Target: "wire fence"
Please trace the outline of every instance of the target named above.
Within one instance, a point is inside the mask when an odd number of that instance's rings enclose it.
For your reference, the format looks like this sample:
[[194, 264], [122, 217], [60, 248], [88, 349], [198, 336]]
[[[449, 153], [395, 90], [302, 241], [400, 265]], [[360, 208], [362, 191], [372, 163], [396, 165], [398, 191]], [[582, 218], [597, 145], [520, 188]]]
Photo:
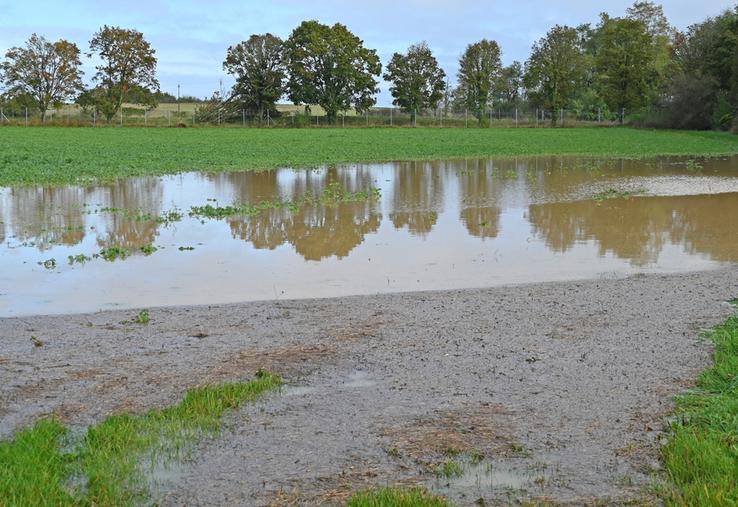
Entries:
[[390, 107], [374, 108], [359, 114], [353, 111], [340, 112], [331, 122], [323, 112], [312, 113], [300, 108], [292, 108], [268, 115], [264, 118], [257, 118], [240, 109], [226, 111], [200, 105], [184, 104], [179, 107], [175, 104], [163, 104], [153, 110], [131, 107], [122, 107], [114, 116], [107, 118], [94, 111], [72, 106], [66, 106], [48, 111], [43, 119], [39, 112], [26, 109], [0, 108], [0, 126], [58, 126], [81, 127], [143, 127], [178, 128], [193, 127], [268, 128], [335, 128], [368, 127], [484, 128], [501, 127], [531, 127], [610, 126], [620, 122], [620, 115], [605, 114], [601, 111], [575, 111], [562, 109], [554, 111], [525, 107], [492, 108], [482, 114], [443, 110], [409, 112]]

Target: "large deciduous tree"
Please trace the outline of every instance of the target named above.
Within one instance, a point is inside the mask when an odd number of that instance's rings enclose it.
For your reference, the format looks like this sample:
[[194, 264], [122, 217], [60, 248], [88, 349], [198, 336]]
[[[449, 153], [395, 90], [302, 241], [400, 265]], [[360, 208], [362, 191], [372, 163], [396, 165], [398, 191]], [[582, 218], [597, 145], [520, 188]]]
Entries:
[[141, 91], [153, 94], [159, 90], [159, 83], [156, 77], [156, 69], [157, 61], [154, 50], [140, 31], [104, 25], [90, 40], [90, 50], [103, 62], [96, 67], [97, 72], [93, 79], [98, 85], [93, 91], [94, 102], [97, 109], [110, 121], [130, 97], [132, 90], [136, 90], [139, 97]]
[[81, 81], [82, 72], [80, 68], [79, 49], [75, 44], [64, 40], [50, 42], [43, 37], [33, 34], [26, 43], [25, 47], [14, 47], [8, 50], [3, 61], [0, 65], [0, 77], [5, 83], [7, 97], [32, 97], [44, 121], [48, 109], [74, 97], [83, 87]]
[[484, 39], [468, 46], [459, 61], [459, 69], [458, 78], [460, 87], [465, 96], [466, 105], [476, 116], [481, 123], [487, 116], [487, 110], [490, 105], [497, 87], [501, 84], [500, 80], [501, 74], [501, 51], [497, 42]]
[[626, 18], [611, 18], [601, 28], [601, 45], [595, 59], [600, 95], [610, 109], [620, 114], [620, 122], [624, 122], [622, 111], [639, 108], [645, 104], [657, 74], [654, 65], [655, 54], [652, 48], [652, 38], [648, 33], [646, 25], [641, 20]]
[[586, 59], [581, 48], [579, 34], [576, 29], [566, 26], [555, 25], [548, 34], [533, 45], [531, 56], [527, 62], [524, 80], [528, 96], [543, 107], [551, 112], [552, 123], [556, 123], [559, 109], [566, 107], [574, 96], [586, 72]]
[[236, 82], [233, 88], [233, 93], [235, 97], [251, 115], [264, 119], [268, 113], [276, 113], [276, 103], [284, 93], [285, 87], [286, 70], [283, 55], [284, 49], [283, 40], [273, 35], [268, 33], [263, 35], [253, 35], [247, 40], [229, 48], [223, 66], [226, 71], [235, 77]]
[[364, 47], [363, 41], [338, 22], [332, 26], [325, 25], [315, 21], [305, 21], [295, 29], [285, 43], [285, 60], [289, 76], [287, 87], [288, 96], [294, 104], [319, 105], [324, 109], [329, 122], [333, 124], [339, 111], [344, 111], [354, 108], [358, 113], [367, 110], [377, 102], [375, 96], [379, 91], [377, 77], [381, 72], [381, 64], [375, 50]]
[[508, 104], [515, 104], [520, 98], [524, 84], [523, 80], [524, 72], [522, 64], [515, 60], [511, 65], [504, 67], [501, 71], [496, 90], [499, 100]]
[[394, 99], [393, 103], [408, 112], [415, 113], [419, 110], [436, 107], [443, 98], [446, 86], [445, 79], [445, 72], [439, 67], [438, 63], [431, 50], [425, 42], [410, 46], [406, 54], [395, 53], [388, 64], [384, 79], [391, 83], [390, 91]]

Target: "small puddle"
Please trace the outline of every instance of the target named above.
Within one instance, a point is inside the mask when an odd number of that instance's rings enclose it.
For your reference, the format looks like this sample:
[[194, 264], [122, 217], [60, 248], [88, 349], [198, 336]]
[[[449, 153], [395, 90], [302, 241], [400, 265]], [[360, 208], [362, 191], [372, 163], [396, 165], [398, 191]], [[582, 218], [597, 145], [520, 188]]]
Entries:
[[365, 388], [370, 387], [376, 385], [376, 381], [370, 379], [368, 372], [357, 370], [350, 374], [347, 379], [343, 382], [342, 387], [349, 388]]
[[283, 396], [302, 396], [318, 391], [315, 387], [300, 385], [289, 385], [282, 387], [281, 391], [280, 391]]
[[434, 489], [442, 493], [451, 493], [458, 492], [470, 496], [478, 495], [483, 496], [490, 493], [496, 494], [515, 491], [542, 489], [548, 477], [544, 469], [519, 464], [489, 460], [474, 461], [466, 457], [457, 457], [456, 462], [460, 465], [462, 472], [459, 476], [438, 479]]

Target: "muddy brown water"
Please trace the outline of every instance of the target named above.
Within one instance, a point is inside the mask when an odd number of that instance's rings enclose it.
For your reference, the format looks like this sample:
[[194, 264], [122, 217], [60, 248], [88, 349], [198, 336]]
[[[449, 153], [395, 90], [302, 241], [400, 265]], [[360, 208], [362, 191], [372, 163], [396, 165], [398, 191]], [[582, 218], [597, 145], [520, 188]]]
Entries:
[[[640, 272], [663, 273], [712, 269], [738, 259], [738, 157], [706, 159], [664, 158], [645, 160], [607, 160], [555, 157], [505, 160], [467, 160], [350, 165], [307, 170], [282, 169], [268, 172], [188, 173], [173, 176], [127, 178], [108, 185], [0, 188], [0, 316], [86, 312], [107, 309], [319, 297], [495, 286], [514, 283], [622, 276]], [[235, 216], [217, 220], [188, 217], [189, 207], [299, 198], [307, 193], [318, 193], [335, 181], [351, 192], [379, 188], [382, 196], [377, 201], [305, 206], [296, 212], [285, 209], [266, 210], [254, 216]], [[69, 266], [68, 256], [91, 256], [106, 247], [124, 247], [134, 255], [111, 263], [100, 259]], [[175, 209], [183, 212], [183, 220], [168, 224], [140, 218], [144, 214], [159, 216]], [[601, 198], [608, 191], [631, 192], [630, 197]], [[152, 243], [159, 250], [147, 257], [138, 249]], [[52, 259], [56, 262], [51, 270], [41, 264]], [[105, 208], [127, 209], [131, 213], [111, 212]]]

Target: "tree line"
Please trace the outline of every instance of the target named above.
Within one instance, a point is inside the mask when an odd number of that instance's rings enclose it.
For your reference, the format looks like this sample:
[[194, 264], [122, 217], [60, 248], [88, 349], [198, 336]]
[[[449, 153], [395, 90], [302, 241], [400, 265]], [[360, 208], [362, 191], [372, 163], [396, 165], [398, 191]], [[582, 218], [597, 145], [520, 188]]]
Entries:
[[[236, 80], [226, 98], [216, 91], [210, 103], [227, 103], [258, 119], [278, 116], [277, 103], [284, 98], [307, 109], [318, 104], [325, 112], [328, 122], [335, 122], [339, 113], [353, 110], [361, 114], [376, 105], [380, 76], [389, 83], [394, 105], [411, 114], [427, 111], [468, 112], [484, 125], [494, 108], [533, 107], [555, 124], [564, 109], [588, 119], [604, 118], [660, 127], [707, 129], [738, 129], [738, 6], [680, 31], [671, 26], [661, 6], [649, 1], [636, 1], [621, 18], [602, 13], [598, 22], [573, 27], [557, 25], [533, 45], [528, 60], [503, 66], [501, 46], [493, 39], [483, 39], [468, 45], [458, 61], [457, 80], [453, 85], [425, 41], [412, 45], [405, 51], [394, 53], [384, 67], [378, 55], [343, 24], [326, 25], [316, 21], [304, 21], [284, 40], [270, 33], [256, 34], [228, 48], [222, 68]], [[70, 100], [111, 120], [126, 102], [152, 107], [161, 102], [173, 102], [176, 97], [161, 92], [156, 78], [156, 52], [138, 30], [104, 26], [92, 36], [86, 56], [99, 59], [90, 88], [82, 85], [81, 52], [75, 43], [64, 40], [53, 42], [33, 33], [24, 46], [9, 49], [0, 65], [1, 104], [35, 108], [43, 119], [48, 110]]]

